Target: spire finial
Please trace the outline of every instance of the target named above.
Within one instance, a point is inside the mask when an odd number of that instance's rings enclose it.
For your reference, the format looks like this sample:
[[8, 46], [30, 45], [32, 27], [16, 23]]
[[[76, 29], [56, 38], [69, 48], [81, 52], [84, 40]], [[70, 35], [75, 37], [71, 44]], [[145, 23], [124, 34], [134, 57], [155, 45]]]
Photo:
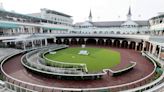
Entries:
[[4, 3], [0, 2], [0, 10], [4, 10], [3, 4]]
[[92, 13], [90, 8], [89, 18], [88, 16], [90, 22], [92, 22]]
[[129, 6], [129, 10], [128, 15], [132, 15], [131, 12], [131, 6]]
[[131, 20], [132, 13], [131, 12], [131, 6], [129, 6], [129, 10], [127, 16], [127, 20]]

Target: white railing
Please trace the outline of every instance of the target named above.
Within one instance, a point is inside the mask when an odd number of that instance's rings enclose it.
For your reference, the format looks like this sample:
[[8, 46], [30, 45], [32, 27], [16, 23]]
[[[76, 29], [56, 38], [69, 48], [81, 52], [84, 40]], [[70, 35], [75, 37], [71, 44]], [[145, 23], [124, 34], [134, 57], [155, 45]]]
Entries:
[[[52, 87], [40, 85], [27, 82], [25, 82], [21, 80], [14, 78], [6, 73], [5, 72], [3, 69], [3, 65], [5, 61], [14, 56], [15, 55], [12, 55], [8, 57], [2, 61], [1, 65], [1, 69], [3, 73], [6, 77], [21, 83], [24, 84], [32, 86], [42, 88], [50, 89], [54, 90], [52, 89], [56, 90], [54, 89], [58, 90], [62, 90], [65, 91], [63, 90], [68, 91], [84, 91], [99, 90], [110, 89], [114, 88], [118, 88], [127, 86], [135, 84], [140, 82], [150, 77], [154, 74], [156, 68], [156, 64], [155, 64], [154, 60], [153, 60], [149, 57], [148, 57], [153, 63], [155, 67], [153, 71], [151, 72], [153, 73], [151, 73], [145, 77], [139, 80], [133, 82], [120, 85], [112, 86], [105, 87], [95, 88], [66, 88]], [[142, 90], [140, 89], [136, 89], [136, 91], [138, 90]]]
[[[157, 85], [163, 80], [164, 76], [164, 71], [161, 76], [159, 78], [148, 84], [144, 85], [143, 86], [132, 89], [131, 89], [124, 91], [121, 92], [133, 92], [143, 90], [141, 91], [148, 89], [146, 88], [151, 88], [156, 85]], [[153, 57], [148, 56], [150, 55], [143, 52], [144, 55], [148, 58], [154, 63], [155, 67], [153, 71], [155, 72], [156, 70], [157, 65], [155, 63], [154, 59], [151, 58]], [[149, 92], [153, 92], [151, 91], [146, 91]]]

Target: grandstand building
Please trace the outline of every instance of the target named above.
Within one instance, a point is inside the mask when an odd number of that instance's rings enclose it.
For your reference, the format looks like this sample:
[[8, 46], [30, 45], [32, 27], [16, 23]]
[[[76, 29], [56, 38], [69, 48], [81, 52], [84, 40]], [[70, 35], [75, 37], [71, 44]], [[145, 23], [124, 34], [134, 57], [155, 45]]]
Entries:
[[92, 19], [92, 15], [91, 10], [88, 18], [88, 21], [76, 23], [75, 26], [74, 24], [75, 30], [71, 32], [74, 33], [78, 33], [95, 34], [145, 34], [149, 32], [149, 24], [148, 20], [140, 20], [134, 21], [131, 19], [132, 15], [131, 11], [131, 7], [129, 7], [129, 10], [127, 14], [127, 20], [125, 21], [107, 21], [93, 22]]
[[[109, 21], [95, 22], [91, 19], [93, 18], [91, 10], [87, 21], [73, 24], [72, 16], [56, 11], [43, 8], [40, 13], [26, 14], [28, 15], [7, 11], [3, 9], [1, 4], [0, 15], [0, 47], [7, 48], [14, 48], [21, 49], [21, 51], [14, 52], [14, 50], [6, 50], [5, 56], [1, 57], [1, 69], [3, 77], [5, 81], [3, 87], [11, 89], [18, 92], [60, 92], [81, 91], [79, 92], [110, 91], [136, 92], [144, 91], [149, 92], [153, 91], [158, 92], [162, 92], [164, 85], [163, 81], [164, 79], [164, 36], [163, 38], [164, 30], [164, 15], [160, 15], [152, 18], [149, 20], [138, 20], [136, 21], [131, 19], [132, 14], [130, 6], [127, 16], [127, 20], [123, 21]], [[49, 65], [44, 65], [45, 61], [43, 59], [45, 53], [50, 53], [50, 50], [67, 48], [69, 46], [81, 46], [82, 44], [94, 46], [110, 47], [123, 53], [126, 60], [131, 60], [133, 57], [136, 61], [138, 60], [140, 62], [134, 63], [132, 67], [123, 69], [123, 71], [127, 72], [126, 70], [136, 69], [136, 71], [130, 71], [130, 74], [127, 73], [126, 76], [120, 77], [123, 79], [117, 82], [115, 79], [113, 83], [119, 84], [120, 85], [107, 84], [112, 82], [108, 80], [109, 77], [108, 70], [103, 70], [103, 73], [93, 74], [89, 74], [84, 70], [87, 70], [85, 65], [73, 65], [70, 67], [68, 63], [60, 63], [53, 68]], [[67, 80], [67, 84], [61, 84], [66, 82], [59, 79], [76, 79], [80, 79], [80, 82]], [[51, 78], [55, 76], [56, 79], [55, 82], [48, 78], [44, 78], [48, 76]], [[82, 80], [90, 80], [88, 81], [81, 84]], [[37, 74], [37, 76], [29, 73], [29, 72], [33, 72]], [[128, 77], [132, 77], [132, 81], [129, 82]], [[80, 67], [84, 68], [79, 70], [79, 66]], [[128, 54], [132, 52], [132, 56]], [[44, 74], [44, 77], [39, 76]], [[75, 82], [75, 85], [70, 84]], [[117, 71], [116, 74], [121, 72]], [[92, 84], [86, 85], [91, 82]], [[105, 80], [101, 80], [102, 77]], [[112, 81], [113, 78], [110, 77]], [[126, 57], [126, 53], [128, 57]], [[14, 73], [10, 72], [13, 71]]]
[[10, 12], [3, 9], [1, 9], [0, 12], [0, 28], [0, 35], [14, 35], [25, 34], [42, 33], [65, 33], [70, 30], [72, 29], [72, 20], [70, 15], [66, 15], [66, 14], [55, 11], [50, 10], [46, 9], [41, 9], [41, 13], [29, 14], [30, 15], [21, 14], [13, 12]]

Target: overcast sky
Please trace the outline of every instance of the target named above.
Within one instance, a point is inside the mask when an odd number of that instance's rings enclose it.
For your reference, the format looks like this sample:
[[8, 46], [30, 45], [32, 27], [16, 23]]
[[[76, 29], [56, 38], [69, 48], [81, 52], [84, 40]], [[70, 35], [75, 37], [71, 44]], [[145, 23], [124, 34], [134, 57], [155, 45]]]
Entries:
[[14, 10], [15, 12], [24, 14], [40, 12], [40, 8], [47, 8], [53, 10], [54, 10], [65, 13], [71, 15], [74, 21], [75, 22], [79, 22], [84, 21], [88, 19], [90, 8], [92, 11], [93, 21], [105, 21], [122, 20], [126, 20], [126, 15], [128, 11], [129, 7], [129, 5], [131, 5], [132, 15], [132, 19], [135, 20], [143, 20], [148, 19], [152, 17], [157, 15], [158, 12], [164, 12], [164, 0], [0, 0], [3, 4], [4, 9], [8, 11]]

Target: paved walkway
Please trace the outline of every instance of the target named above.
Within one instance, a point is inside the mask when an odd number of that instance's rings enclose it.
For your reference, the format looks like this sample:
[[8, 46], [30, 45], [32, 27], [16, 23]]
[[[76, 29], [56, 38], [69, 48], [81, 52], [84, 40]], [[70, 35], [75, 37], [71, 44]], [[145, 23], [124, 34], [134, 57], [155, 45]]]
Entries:
[[107, 76], [108, 75], [104, 76], [103, 77], [101, 80], [93, 80], [81, 81], [65, 80], [61, 80], [46, 78], [32, 73], [27, 71], [21, 64], [20, 60], [22, 56], [23, 55], [21, 55], [14, 57], [4, 64], [4, 69], [6, 73], [15, 78], [20, 80], [34, 84], [36, 84], [53, 87], [68, 88], [97, 88], [102, 87], [113, 86], [128, 83], [138, 80], [148, 75], [152, 72], [154, 67], [153, 65], [149, 60], [142, 56], [140, 52], [137, 52], [133, 50], [126, 49], [112, 48], [107, 48], [110, 49], [117, 51], [121, 53], [121, 64], [120, 66], [125, 63], [124, 62], [128, 61], [132, 61], [137, 62], [137, 64], [134, 68], [133, 70], [129, 71], [129, 72], [119, 76], [115, 77]]
[[[7, 56], [21, 51], [21, 50], [10, 48], [0, 48], [0, 61], [5, 57]], [[0, 92], [16, 92], [14, 91], [13, 91], [0, 85]]]

